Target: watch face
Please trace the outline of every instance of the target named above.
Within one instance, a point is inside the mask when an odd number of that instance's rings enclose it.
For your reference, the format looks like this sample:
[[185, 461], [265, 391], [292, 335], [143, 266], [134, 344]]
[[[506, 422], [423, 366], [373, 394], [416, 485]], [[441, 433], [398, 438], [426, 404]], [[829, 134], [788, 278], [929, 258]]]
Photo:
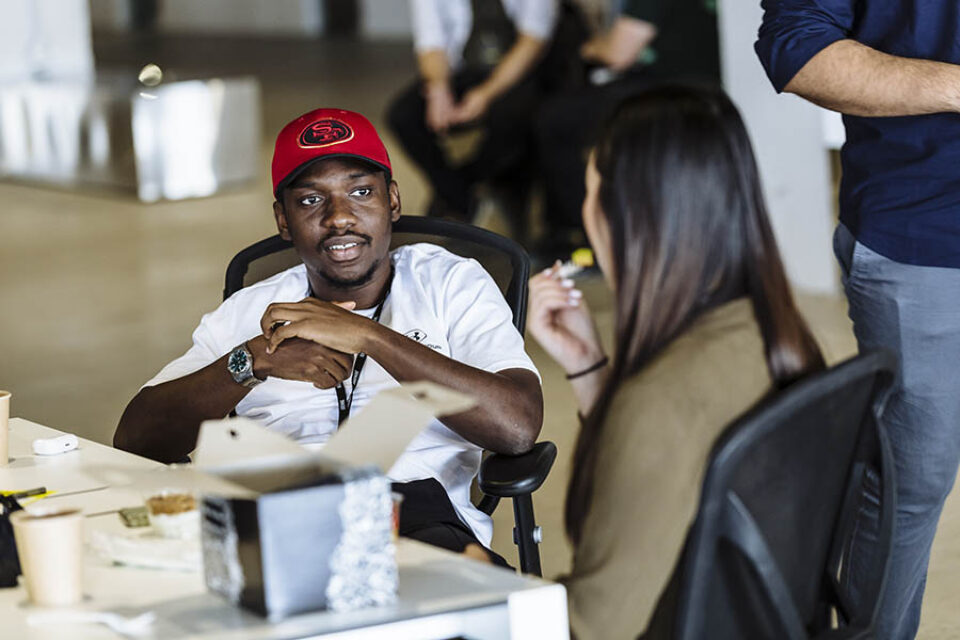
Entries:
[[227, 366], [229, 371], [234, 374], [240, 374], [244, 372], [250, 364], [246, 353], [242, 350], [239, 349], [232, 352], [228, 360]]

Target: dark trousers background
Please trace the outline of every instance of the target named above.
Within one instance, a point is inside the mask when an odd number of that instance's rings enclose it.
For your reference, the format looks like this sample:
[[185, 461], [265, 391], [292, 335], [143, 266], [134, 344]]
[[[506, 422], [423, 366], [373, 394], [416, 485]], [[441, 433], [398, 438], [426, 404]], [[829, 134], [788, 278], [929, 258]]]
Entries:
[[603, 124], [622, 100], [652, 85], [650, 77], [641, 72], [632, 72], [607, 84], [599, 86], [589, 86], [558, 94], [545, 100], [536, 117], [537, 160], [545, 191], [545, 220], [547, 228], [552, 230], [563, 229], [581, 229], [581, 209], [585, 194], [584, 176], [587, 156], [597, 137]]
[[[487, 114], [478, 122], [459, 127], [455, 130], [483, 129], [483, 138], [473, 157], [462, 166], [456, 166], [449, 160], [438, 135], [428, 128], [425, 121], [426, 104], [422, 94], [422, 84], [419, 79], [402, 91], [389, 106], [387, 116], [389, 126], [408, 154], [425, 174], [435, 195], [448, 207], [461, 216], [471, 213], [471, 191], [476, 184], [515, 172], [530, 161], [533, 152], [532, 121], [541, 97], [541, 90], [536, 76], [532, 74], [490, 104]], [[489, 73], [485, 70], [466, 69], [455, 73], [452, 78], [453, 91], [458, 100], [470, 89], [483, 82]]]

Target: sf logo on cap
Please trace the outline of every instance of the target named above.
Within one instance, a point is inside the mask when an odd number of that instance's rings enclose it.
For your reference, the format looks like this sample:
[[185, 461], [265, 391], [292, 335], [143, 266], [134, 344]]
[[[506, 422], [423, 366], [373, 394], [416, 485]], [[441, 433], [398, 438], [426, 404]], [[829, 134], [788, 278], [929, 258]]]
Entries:
[[316, 147], [320, 147], [346, 141], [353, 137], [353, 131], [347, 124], [339, 120], [327, 118], [313, 122], [304, 129], [300, 135], [299, 142], [301, 146]]

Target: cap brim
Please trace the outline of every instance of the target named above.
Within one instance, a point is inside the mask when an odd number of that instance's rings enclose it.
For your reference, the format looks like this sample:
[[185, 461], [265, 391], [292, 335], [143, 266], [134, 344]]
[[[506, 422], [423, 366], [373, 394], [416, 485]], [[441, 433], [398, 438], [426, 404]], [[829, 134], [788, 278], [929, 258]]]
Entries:
[[293, 170], [279, 183], [274, 191], [274, 196], [279, 200], [278, 195], [282, 190], [286, 188], [298, 177], [306, 171], [309, 167], [318, 162], [335, 158], [349, 158], [359, 160], [385, 172], [388, 184], [392, 179], [392, 173], [389, 167], [373, 160], [367, 157], [356, 154], [344, 153], [336, 153], [310, 159], [300, 165]]

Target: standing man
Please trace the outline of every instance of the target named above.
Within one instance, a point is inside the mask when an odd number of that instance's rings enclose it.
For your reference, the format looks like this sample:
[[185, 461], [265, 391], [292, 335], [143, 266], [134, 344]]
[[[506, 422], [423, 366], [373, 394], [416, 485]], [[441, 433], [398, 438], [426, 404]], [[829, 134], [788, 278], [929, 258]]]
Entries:
[[[861, 350], [882, 347], [898, 353], [902, 364], [902, 378], [888, 404], [884, 419], [896, 457], [898, 509], [894, 557], [878, 621], [877, 638], [912, 639], [918, 628], [930, 549], [944, 500], [952, 487], [960, 458], [960, 382], [955, 372], [960, 361], [960, 114], [960, 5], [953, 0], [763, 0], [764, 17], [755, 48], [775, 88], [801, 96], [821, 106], [843, 113], [847, 136], [842, 152], [843, 177], [840, 195], [840, 224], [835, 232], [834, 247], [843, 272], [850, 314]], [[852, 595], [858, 596], [856, 560], [868, 561], [873, 536], [868, 532], [851, 565]]]

